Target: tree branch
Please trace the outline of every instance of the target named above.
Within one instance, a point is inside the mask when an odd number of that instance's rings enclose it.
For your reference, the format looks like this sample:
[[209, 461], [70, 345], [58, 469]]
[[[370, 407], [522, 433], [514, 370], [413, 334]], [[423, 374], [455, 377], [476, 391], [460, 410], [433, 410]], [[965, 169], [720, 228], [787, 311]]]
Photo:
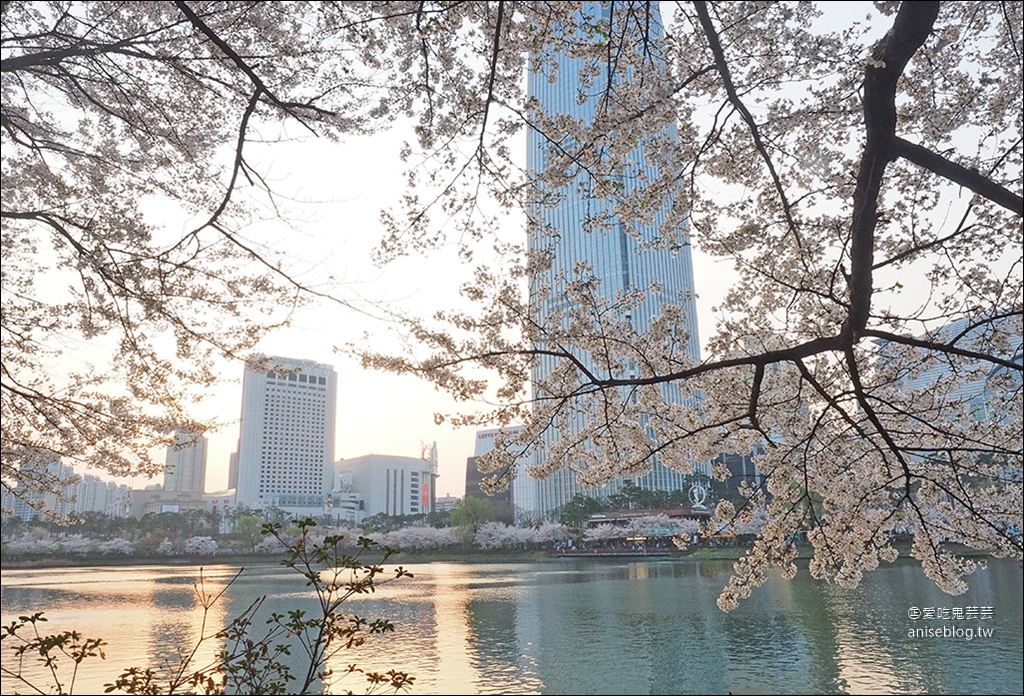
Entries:
[[942, 343], [920, 339], [911, 336], [896, 334], [880, 330], [868, 329], [863, 332], [863, 337], [871, 337], [885, 340], [900, 344], [916, 347], [942, 354], [952, 354], [975, 360], [989, 363], [1018, 371], [1024, 371], [1024, 366], [1009, 359], [1001, 358], [993, 354], [959, 348], [951, 343]]
[[866, 138], [854, 195], [851, 232], [850, 310], [842, 330], [851, 343], [861, 336], [868, 320], [873, 289], [872, 272], [877, 211], [882, 179], [887, 165], [894, 157], [893, 144], [895, 139], [896, 111], [895, 100], [898, 80], [913, 54], [923, 45], [938, 15], [939, 2], [933, 0], [902, 3], [893, 28], [874, 48], [865, 73], [863, 106]]
[[936, 174], [964, 187], [1020, 216], [1024, 217], [1024, 199], [973, 169], [957, 164], [926, 148], [895, 136], [893, 144], [895, 154]]
[[747, 125], [756, 148], [767, 168], [783, 209], [789, 230], [793, 233], [798, 245], [803, 247], [796, 222], [792, 216], [792, 208], [784, 187], [763, 141], [757, 123], [739, 96], [733, 82], [720, 40], [708, 13], [706, 2], [694, 2], [695, 8], [715, 59], [715, 63], [730, 101], [739, 113]]

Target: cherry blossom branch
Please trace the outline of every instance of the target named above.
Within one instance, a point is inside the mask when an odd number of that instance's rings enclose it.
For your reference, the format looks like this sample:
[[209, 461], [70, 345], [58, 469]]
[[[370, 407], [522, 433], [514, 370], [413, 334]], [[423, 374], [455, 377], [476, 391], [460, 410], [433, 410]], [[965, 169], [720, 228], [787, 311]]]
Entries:
[[789, 230], [793, 234], [798, 246], [802, 249], [799, 227], [793, 217], [791, 205], [782, 182], [764, 143], [758, 125], [738, 94], [717, 32], [708, 13], [707, 3], [702, 0], [693, 3], [715, 59], [716, 66], [719, 72], [729, 100], [740, 114], [748, 128], [755, 146], [767, 168], [783, 210]]
[[485, 150], [485, 139], [488, 117], [491, 104], [493, 100], [495, 82], [497, 75], [497, 66], [501, 45], [501, 37], [505, 4], [504, 0], [498, 2], [492, 50], [490, 61], [487, 91], [482, 114], [478, 147], [478, 156], [482, 157]]
[[[863, 332], [864, 338], [874, 338], [883, 339], [890, 342], [925, 349], [934, 353], [956, 355], [974, 360], [996, 365], [1020, 372], [1024, 371], [1024, 367], [1021, 363], [989, 353], [961, 348], [955, 345], [955, 340], [946, 343], [917, 338], [912, 336], [897, 334], [876, 329], [868, 329]], [[1013, 313], [1007, 316], [1020, 316], [1020, 313]]]
[[292, 116], [312, 133], [316, 132], [303, 118], [294, 111], [298, 108], [308, 110], [318, 115], [333, 115], [332, 112], [309, 103], [286, 102], [278, 98], [251, 66], [222, 38], [215, 32], [182, 0], [175, 0], [174, 5], [182, 12], [192, 25], [204, 35], [234, 63], [249, 79], [255, 87], [257, 96], [265, 96], [276, 106]]
[[895, 137], [893, 143], [896, 155], [964, 187], [1020, 216], [1024, 216], [1024, 199], [974, 169], [965, 167], [945, 158], [939, 154], [919, 145], [910, 142], [899, 137]]
[[849, 281], [850, 307], [842, 332], [852, 341], [862, 335], [868, 320], [873, 289], [872, 274], [874, 250], [874, 234], [877, 223], [877, 211], [883, 177], [887, 164], [893, 159], [896, 121], [896, 94], [898, 81], [911, 57], [925, 42], [938, 15], [939, 3], [935, 0], [902, 3], [892, 29], [874, 48], [865, 70], [863, 106], [866, 139], [853, 199], [853, 218], [851, 222], [850, 273]]

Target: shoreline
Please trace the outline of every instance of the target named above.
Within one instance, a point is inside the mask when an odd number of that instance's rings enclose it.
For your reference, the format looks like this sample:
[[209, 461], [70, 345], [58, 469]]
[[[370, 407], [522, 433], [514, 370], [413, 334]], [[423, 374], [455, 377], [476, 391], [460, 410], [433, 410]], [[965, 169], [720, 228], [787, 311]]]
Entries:
[[[549, 550], [487, 551], [450, 551], [400, 552], [388, 558], [384, 566], [398, 565], [442, 563], [486, 564], [552, 562], [575, 560], [736, 561], [751, 549], [746, 546], [724, 546], [720, 547], [704, 547], [693, 551], [661, 550], [643, 552], [619, 550], [561, 552]], [[3, 570], [23, 570], [74, 567], [102, 567], [228, 565], [247, 567], [255, 565], [280, 564], [283, 556], [275, 554], [252, 554], [237, 553], [209, 556], [39, 556], [2, 557]], [[947, 549], [953, 554], [964, 557], [997, 559], [984, 551], [960, 546]], [[806, 560], [812, 558], [812, 546], [800, 544], [797, 559]], [[897, 544], [900, 561], [910, 558], [910, 544]], [[374, 560], [372, 556], [366, 556], [367, 563]]]
[[[659, 551], [646, 553], [620, 551], [562, 553], [547, 550], [527, 551], [479, 551], [461, 552], [443, 551], [421, 552], [400, 552], [387, 559], [385, 566], [436, 563], [468, 563], [481, 564], [543, 562], [557, 562], [561, 560], [611, 559], [658, 560], [736, 560], [748, 549], [740, 547], [725, 548], [702, 549], [692, 553]], [[2, 565], [5, 570], [41, 569], [69, 567], [121, 567], [161, 565], [168, 566], [185, 566], [206, 564], [249, 566], [260, 564], [280, 564], [282, 556], [274, 554], [224, 554], [208, 556], [38, 556], [3, 557]], [[367, 556], [367, 562], [374, 559]]]

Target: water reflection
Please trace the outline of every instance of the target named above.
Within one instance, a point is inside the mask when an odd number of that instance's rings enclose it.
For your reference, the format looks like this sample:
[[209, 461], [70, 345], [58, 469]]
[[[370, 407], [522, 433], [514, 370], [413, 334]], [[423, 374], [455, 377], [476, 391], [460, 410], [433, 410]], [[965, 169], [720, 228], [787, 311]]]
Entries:
[[[404, 669], [417, 677], [413, 693], [673, 694], [678, 693], [1021, 693], [1022, 572], [1015, 562], [995, 563], [975, 577], [968, 595], [953, 598], [938, 591], [914, 565], [898, 563], [870, 574], [854, 592], [814, 581], [804, 571], [791, 583], [774, 578], [731, 614], [720, 613], [714, 603], [730, 569], [727, 563], [654, 560], [637, 562], [586, 559], [537, 564], [479, 565], [433, 564], [410, 567], [416, 577], [389, 584], [371, 596], [354, 598], [344, 609], [368, 618], [388, 617], [398, 630], [338, 655], [331, 666], [340, 671], [353, 663], [368, 669]], [[74, 629], [109, 640], [108, 661], [86, 664], [84, 691], [102, 692], [102, 684], [130, 665], [175, 664], [179, 647], [197, 640], [203, 613], [192, 588], [199, 568], [149, 567], [4, 572], [2, 595], [4, 623], [20, 613], [46, 609], [51, 630]], [[263, 595], [269, 595], [267, 608], [316, 610], [313, 597], [293, 571], [270, 565], [253, 568], [241, 576], [208, 615], [206, 633], [212, 633]], [[993, 606], [993, 639], [909, 639], [908, 630], [921, 626], [907, 617], [909, 606]], [[210, 590], [226, 583], [235, 569], [217, 566], [203, 570]], [[351, 674], [332, 690], [364, 690]]]

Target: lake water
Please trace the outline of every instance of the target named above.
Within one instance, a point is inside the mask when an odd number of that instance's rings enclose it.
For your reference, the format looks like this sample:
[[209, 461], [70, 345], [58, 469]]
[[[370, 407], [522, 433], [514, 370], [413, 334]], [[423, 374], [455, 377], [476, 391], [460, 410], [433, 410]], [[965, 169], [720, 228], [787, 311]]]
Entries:
[[[522, 564], [427, 564], [407, 566], [416, 576], [386, 585], [372, 597], [346, 603], [350, 613], [393, 620], [397, 630], [343, 654], [339, 664], [356, 663], [365, 668], [402, 668], [416, 677], [413, 694], [954, 693], [1022, 693], [1022, 572], [1018, 563], [997, 561], [972, 576], [968, 594], [954, 597], [941, 593], [913, 563], [898, 562], [869, 574], [855, 591], [812, 580], [804, 568], [792, 582], [774, 578], [731, 614], [720, 612], [714, 603], [731, 567], [729, 563], [685, 560], [584, 559]], [[193, 590], [199, 566], [5, 570], [2, 575], [2, 621], [6, 625], [19, 614], [45, 610], [50, 631], [73, 629], [108, 640], [107, 660], [87, 662], [77, 681], [75, 693], [98, 693], [126, 666], [159, 664], [196, 637], [201, 615]], [[309, 606], [309, 595], [300, 576], [275, 564], [248, 568], [209, 615], [217, 627], [265, 593], [273, 610]], [[202, 571], [211, 588], [228, 580], [237, 568], [209, 565]], [[361, 693], [364, 687], [350, 675], [337, 687]], [[13, 693], [17, 686], [4, 678], [3, 693]]]

